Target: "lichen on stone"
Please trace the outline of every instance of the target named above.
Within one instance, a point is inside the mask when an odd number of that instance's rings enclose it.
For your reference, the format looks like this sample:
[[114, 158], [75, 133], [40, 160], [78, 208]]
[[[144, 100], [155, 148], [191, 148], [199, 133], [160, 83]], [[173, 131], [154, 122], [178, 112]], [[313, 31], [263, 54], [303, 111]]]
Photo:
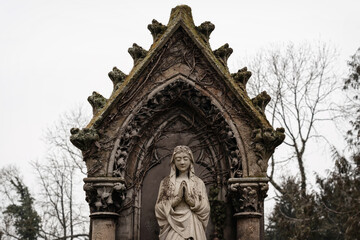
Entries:
[[247, 67], [245, 67], [241, 69], [236, 73], [231, 74], [232, 78], [238, 83], [241, 85], [239, 86], [245, 90], [246, 90], [246, 85], [248, 81], [252, 74], [251, 72], [247, 70]]
[[107, 99], [105, 98], [100, 94], [94, 91], [92, 95], [88, 97], [88, 101], [91, 105], [93, 109], [93, 114], [95, 115], [98, 111], [104, 107], [107, 101]]
[[148, 51], [147, 51], [135, 43], [134, 43], [132, 47], [128, 49], [129, 54], [130, 54], [134, 61], [134, 65], [135, 65], [144, 58], [146, 57]]
[[149, 24], [147, 28], [148, 28], [151, 33], [153, 37], [154, 42], [156, 41], [158, 37], [162, 35], [166, 30], [167, 28], [168, 27], [158, 22], [157, 20], [153, 19], [151, 24]]
[[113, 87], [113, 91], [116, 91], [121, 83], [122, 83], [127, 76], [126, 74], [125, 74], [120, 70], [116, 67], [113, 67], [112, 71], [109, 72], [108, 75], [111, 80], [112, 80], [114, 88]]
[[196, 30], [203, 35], [207, 43], [208, 41], [209, 43], [210, 36], [212, 32], [215, 28], [215, 27], [216, 26], [209, 21], [205, 21], [207, 22], [204, 22], [199, 26], [196, 27]]
[[252, 133], [252, 138], [253, 142], [252, 145], [256, 156], [258, 157], [257, 162], [263, 172], [266, 173], [267, 169], [267, 162], [270, 157], [273, 153], [276, 147], [281, 144], [284, 140], [285, 139], [284, 128], [278, 128], [275, 130], [271, 128], [266, 128], [264, 129], [260, 128], [258, 129], [254, 129]]
[[265, 90], [255, 97], [256, 98], [251, 99], [252, 102], [256, 108], [260, 113], [265, 114], [265, 109], [268, 103], [270, 102], [271, 98], [267, 93]]
[[71, 134], [70, 139], [71, 143], [81, 150], [84, 151], [86, 151], [90, 149], [92, 145], [95, 141], [99, 140], [99, 134], [98, 134], [96, 129], [90, 128], [84, 128], [80, 130], [79, 128], [73, 128], [70, 130]]
[[213, 51], [214, 55], [222, 62], [224, 66], [227, 66], [227, 61], [230, 56], [233, 52], [233, 49], [229, 47], [229, 44], [227, 43], [225, 44], [219, 48]]

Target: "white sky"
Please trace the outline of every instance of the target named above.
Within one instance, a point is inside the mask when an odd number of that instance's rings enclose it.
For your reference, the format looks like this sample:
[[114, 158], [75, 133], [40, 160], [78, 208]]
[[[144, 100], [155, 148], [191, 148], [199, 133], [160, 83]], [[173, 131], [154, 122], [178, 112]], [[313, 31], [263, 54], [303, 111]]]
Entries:
[[[81, 104], [92, 110], [86, 99], [95, 90], [108, 98], [112, 90], [112, 83], [106, 74], [115, 66], [128, 74], [134, 62], [126, 50], [135, 42], [146, 49], [150, 48], [152, 37], [146, 26], [154, 19], [167, 25], [171, 9], [180, 4], [186, 4], [191, 7], [196, 26], [209, 19], [216, 27], [210, 39], [213, 50], [227, 42], [235, 50], [227, 63], [233, 73], [239, 68], [238, 63], [246, 55], [250, 55], [272, 43], [292, 41], [296, 43], [307, 41], [321, 41], [329, 42], [337, 47], [340, 55], [339, 63], [340, 69], [346, 69], [346, 61], [360, 46], [360, 21], [359, 14], [360, 0], [293, 0], [175, 1], [145, 1], [134, 1], [50, 0], [0, 0], [0, 150], [1, 156], [0, 167], [10, 163], [18, 165], [24, 173], [32, 171], [28, 162], [32, 160], [41, 159], [46, 151], [46, 145], [42, 140], [45, 130], [53, 124], [61, 114], [72, 109]], [[325, 168], [320, 163], [319, 168]]]

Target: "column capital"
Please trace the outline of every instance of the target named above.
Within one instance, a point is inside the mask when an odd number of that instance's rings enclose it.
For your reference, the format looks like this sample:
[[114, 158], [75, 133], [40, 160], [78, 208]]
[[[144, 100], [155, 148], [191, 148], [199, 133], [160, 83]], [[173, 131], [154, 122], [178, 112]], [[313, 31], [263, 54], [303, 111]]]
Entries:
[[84, 178], [85, 183], [83, 188], [86, 193], [86, 200], [89, 204], [91, 216], [92, 218], [113, 217], [117, 217], [123, 201], [124, 201], [126, 194], [126, 188], [124, 179], [119, 177], [93, 177], [91, 178]]
[[258, 216], [262, 216], [263, 201], [267, 195], [268, 185], [269, 178], [260, 178], [253, 177], [249, 178], [230, 178], [228, 181], [229, 193], [235, 212], [235, 217], [241, 217], [245, 215], [249, 216], [254, 214], [254, 217]]

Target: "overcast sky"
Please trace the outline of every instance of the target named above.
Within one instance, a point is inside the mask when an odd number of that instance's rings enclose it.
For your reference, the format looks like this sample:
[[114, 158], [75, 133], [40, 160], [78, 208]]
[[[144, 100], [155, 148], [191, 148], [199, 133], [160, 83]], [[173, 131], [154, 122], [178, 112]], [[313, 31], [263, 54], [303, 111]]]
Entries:
[[126, 50], [135, 42], [148, 50], [152, 42], [152, 37], [146, 26], [154, 19], [167, 25], [171, 9], [180, 4], [186, 4], [191, 7], [196, 26], [209, 19], [216, 27], [209, 40], [214, 50], [227, 42], [234, 51], [228, 62], [231, 71], [235, 72], [241, 59], [256, 52], [272, 43], [326, 41], [338, 48], [339, 54], [339, 67], [345, 71], [346, 61], [360, 46], [360, 19], [359, 14], [360, 0], [284, 0], [184, 1], [173, 0], [161, 1], [134, 1], [50, 0], [0, 0], [0, 150], [1, 156], [0, 167], [10, 163], [18, 165], [24, 173], [32, 171], [28, 163], [32, 160], [42, 159], [46, 150], [46, 145], [42, 140], [45, 130], [55, 122], [61, 114], [81, 105], [92, 111], [86, 99], [95, 90], [108, 98], [112, 90], [112, 83], [106, 74], [115, 66], [128, 74], [134, 62]]

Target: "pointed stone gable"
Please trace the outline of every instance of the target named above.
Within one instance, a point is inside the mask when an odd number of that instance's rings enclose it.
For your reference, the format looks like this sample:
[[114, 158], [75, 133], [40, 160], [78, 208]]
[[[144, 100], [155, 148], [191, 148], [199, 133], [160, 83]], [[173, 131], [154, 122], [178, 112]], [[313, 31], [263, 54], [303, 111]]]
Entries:
[[[226, 195], [238, 200], [243, 198], [244, 189], [239, 186], [245, 181], [252, 184], [258, 197], [251, 204], [253, 210], [261, 215], [263, 199], [266, 195], [267, 186], [266, 181], [267, 161], [285, 137], [283, 128], [274, 130], [266, 119], [264, 112], [270, 98], [265, 92], [250, 100], [246, 92], [246, 84], [252, 74], [245, 67], [232, 74], [228, 70], [227, 61], [233, 51], [227, 43], [215, 51], [211, 49], [209, 41], [210, 35], [216, 26], [207, 21], [198, 26], [194, 25], [190, 7], [182, 5], [172, 9], [169, 22], [166, 26], [154, 20], [148, 26], [154, 41], [150, 49], [146, 50], [134, 43], [128, 50], [134, 61], [134, 66], [128, 76], [116, 67], [108, 74], [114, 86], [111, 96], [107, 99], [95, 91], [88, 99], [93, 108], [93, 118], [85, 129], [72, 129], [71, 142], [82, 150], [88, 171], [88, 177], [84, 187], [90, 207], [93, 216], [105, 213], [128, 213], [128, 217], [118, 217], [122, 224], [115, 232], [126, 239], [141, 239], [141, 234], [156, 237], [156, 232], [148, 232], [146, 219], [152, 219], [154, 201], [161, 178], [166, 175], [170, 152], [177, 145], [190, 145], [196, 158], [196, 164], [203, 174], [202, 179], [221, 193], [218, 199], [227, 202]], [[236, 230], [226, 229], [215, 221], [208, 230], [209, 237], [215, 228], [230, 239], [237, 234]], [[234, 204], [235, 212], [241, 212], [241, 206]], [[141, 200], [144, 195], [149, 197], [142, 206]], [[230, 192], [225, 195], [229, 186]]]

